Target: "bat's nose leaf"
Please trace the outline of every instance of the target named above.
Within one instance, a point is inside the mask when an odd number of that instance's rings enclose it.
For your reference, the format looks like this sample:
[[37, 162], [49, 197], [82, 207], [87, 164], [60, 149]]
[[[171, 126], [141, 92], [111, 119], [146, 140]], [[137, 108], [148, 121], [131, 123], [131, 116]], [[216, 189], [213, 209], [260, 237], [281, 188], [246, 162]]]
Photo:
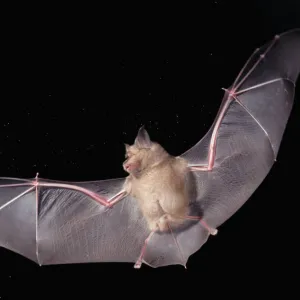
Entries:
[[136, 137], [135, 142], [134, 142], [137, 147], [142, 148], [150, 148], [151, 146], [151, 140], [148, 133], [145, 128], [144, 126], [145, 125], [141, 126]]

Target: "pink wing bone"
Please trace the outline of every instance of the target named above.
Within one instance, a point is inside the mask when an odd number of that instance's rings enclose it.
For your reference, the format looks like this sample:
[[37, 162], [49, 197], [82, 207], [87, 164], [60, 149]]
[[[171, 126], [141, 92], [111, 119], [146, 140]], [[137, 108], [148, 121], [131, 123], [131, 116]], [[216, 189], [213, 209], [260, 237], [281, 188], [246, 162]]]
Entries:
[[237, 96], [242, 94], [250, 90], [256, 89], [263, 86], [285, 79], [283, 78], [278, 78], [271, 80], [267, 81], [263, 83], [252, 86], [242, 90], [238, 90], [243, 83], [248, 78], [258, 65], [261, 61], [267, 54], [276, 42], [280, 37], [279, 35], [276, 35], [273, 40], [263, 54], [261, 54], [259, 58], [256, 62], [240, 81], [240, 79], [247, 66], [254, 56], [259, 50], [259, 48], [257, 48], [246, 62], [236, 78], [233, 84], [231, 89], [222, 88], [227, 94], [225, 101], [220, 110], [216, 119], [211, 138], [209, 147], [208, 158], [208, 165], [189, 165], [190, 170], [194, 172], [199, 171], [210, 171], [213, 169], [215, 161], [216, 145], [218, 131], [221, 123], [226, 112], [232, 101], [237, 101], [241, 105], [240, 101], [239, 101]]
[[0, 185], [0, 188], [11, 187], [29, 186], [30, 188], [20, 194], [11, 200], [10, 199], [9, 203], [21, 197], [30, 192], [35, 188], [40, 187], [38, 186], [61, 188], [74, 190], [83, 193], [99, 203], [100, 204], [108, 208], [112, 207], [126, 196], [126, 192], [122, 190], [114, 196], [108, 200], [96, 193], [85, 188], [76, 185], [60, 183], [52, 183], [40, 181], [38, 181], [38, 173], [35, 179], [36, 180], [28, 180], [28, 182], [22, 183], [10, 184]]
[[[216, 119], [209, 145], [208, 158], [208, 164], [204, 165], [192, 164], [188, 166], [191, 172], [203, 171], [210, 171], [214, 168], [216, 150], [216, 146], [218, 131], [221, 123], [228, 108], [234, 100], [244, 107], [238, 99], [238, 96], [248, 91], [282, 80], [288, 80], [288, 78], [277, 78], [247, 88], [242, 90], [238, 89], [251, 74], [281, 36], [276, 35], [273, 40], [263, 54], [261, 54], [259, 58], [241, 80], [240, 79], [243, 73], [251, 60], [259, 50], [259, 48], [254, 51], [241, 70], [234, 82], [231, 89], [227, 89], [223, 88], [227, 94], [224, 103], [221, 108]], [[83, 193], [90, 197], [102, 205], [108, 208], [111, 208], [122, 199], [127, 196], [127, 191], [122, 190], [110, 199], [107, 199], [94, 192], [82, 187], [76, 185], [60, 183], [53, 183], [38, 181], [38, 172], [35, 179], [36, 180], [28, 180], [27, 182], [12, 184], [0, 185], [0, 188], [9, 187], [29, 186], [37, 188], [39, 186], [63, 188], [75, 190]], [[16, 197], [18, 198], [33, 190], [30, 188]]]

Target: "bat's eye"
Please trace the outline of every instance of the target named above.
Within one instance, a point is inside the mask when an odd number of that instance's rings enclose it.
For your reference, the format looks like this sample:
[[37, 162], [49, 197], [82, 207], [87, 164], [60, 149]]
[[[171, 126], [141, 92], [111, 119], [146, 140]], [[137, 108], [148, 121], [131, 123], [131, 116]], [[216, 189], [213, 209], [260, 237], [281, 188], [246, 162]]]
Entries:
[[125, 156], [125, 158], [130, 158], [132, 155], [130, 153], [126, 153]]

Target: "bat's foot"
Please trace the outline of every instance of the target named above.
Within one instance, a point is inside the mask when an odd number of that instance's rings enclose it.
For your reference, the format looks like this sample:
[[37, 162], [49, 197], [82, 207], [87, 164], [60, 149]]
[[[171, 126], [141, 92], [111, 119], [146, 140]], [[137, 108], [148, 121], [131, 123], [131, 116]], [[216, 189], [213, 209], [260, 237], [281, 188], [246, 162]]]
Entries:
[[214, 228], [209, 228], [209, 233], [212, 235], [216, 235], [218, 232], [218, 230]]
[[213, 228], [207, 225], [206, 222], [205, 222], [201, 220], [200, 221], [200, 222], [206, 229], [209, 233], [210, 234], [214, 236], [218, 233], [218, 230], [215, 228]]
[[143, 261], [139, 260], [135, 263], [134, 268], [136, 269], [140, 269], [142, 264], [142, 262]]
[[148, 225], [149, 228], [151, 232], [159, 230], [159, 226], [157, 221], [151, 221], [153, 222], [149, 222]]

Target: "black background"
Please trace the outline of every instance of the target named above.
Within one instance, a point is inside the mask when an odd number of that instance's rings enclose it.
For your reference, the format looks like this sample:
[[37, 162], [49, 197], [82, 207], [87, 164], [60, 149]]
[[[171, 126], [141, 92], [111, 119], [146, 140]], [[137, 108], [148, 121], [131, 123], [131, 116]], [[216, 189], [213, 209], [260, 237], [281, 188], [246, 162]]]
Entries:
[[[173, 4], [165, 7], [151, 4], [115, 6], [111, 9], [100, 7], [81, 7], [74, 4], [68, 8], [38, 7], [23, 7], [31, 12], [26, 14], [20, 6], [3, 26], [2, 47], [5, 53], [1, 58], [3, 79], [1, 87], [0, 134], [0, 168], [2, 177], [34, 177], [37, 171], [42, 178], [72, 181], [105, 179], [126, 176], [121, 165], [124, 159], [124, 143], [132, 143], [139, 127], [144, 123], [152, 139], [161, 143], [172, 155], [179, 155], [197, 142], [207, 131], [214, 119], [223, 95], [221, 88], [229, 86], [253, 50], [283, 31], [300, 26], [300, 8], [296, 1], [217, 1], [201, 1], [196, 5]], [[143, 265], [139, 271], [133, 269], [133, 264], [94, 264], [39, 267], [21, 256], [0, 248], [0, 299], [12, 298], [14, 293], [23, 282], [50, 284], [52, 292], [56, 286], [86, 280], [97, 289], [104, 285], [131, 280], [130, 290], [134, 293], [136, 278], [150, 275], [157, 284], [171, 276], [192, 275], [198, 282], [243, 279], [252, 284], [257, 281], [290, 279], [295, 265], [294, 253], [296, 230], [295, 218], [291, 214], [299, 197], [296, 176], [299, 165], [297, 158], [300, 148], [298, 141], [300, 125], [298, 118], [300, 110], [298, 88], [293, 109], [276, 163], [263, 183], [244, 206], [219, 229], [219, 234], [213, 238], [188, 260], [187, 270], [179, 266], [155, 269]], [[33, 286], [26, 289], [34, 295]]]

